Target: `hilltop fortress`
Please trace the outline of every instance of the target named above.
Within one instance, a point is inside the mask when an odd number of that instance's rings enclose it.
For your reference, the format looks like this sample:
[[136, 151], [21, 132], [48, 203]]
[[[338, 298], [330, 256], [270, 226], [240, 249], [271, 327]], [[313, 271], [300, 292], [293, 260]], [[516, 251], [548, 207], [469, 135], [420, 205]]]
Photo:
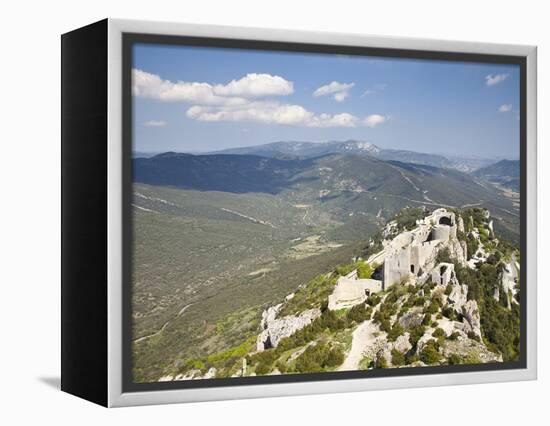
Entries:
[[[511, 321], [517, 322], [519, 299], [515, 297], [519, 267], [516, 250], [503, 246], [500, 254], [493, 247], [500, 243], [492, 234], [489, 211], [479, 209], [461, 214], [441, 208], [431, 212], [416, 210], [394, 217], [370, 243], [372, 254], [366, 259], [354, 258], [351, 263], [342, 265], [303, 284], [276, 305], [263, 310], [256, 341], [250, 340], [230, 351], [235, 363], [228, 367], [226, 357], [216, 364], [207, 360], [203, 368], [193, 366], [183, 374], [162, 378], [169, 380], [182, 380], [218, 377], [235, 377], [317, 371], [350, 371], [363, 369], [411, 366], [469, 364], [502, 362], [519, 352], [508, 346], [517, 342], [516, 331], [508, 331]], [[481, 314], [490, 315], [496, 311], [506, 321], [481, 324]], [[493, 274], [485, 281], [472, 282], [476, 276], [474, 270], [487, 269]], [[509, 343], [491, 340], [495, 329], [499, 337], [505, 336]], [[485, 298], [476, 299], [476, 291], [485, 291]], [[467, 262], [467, 247], [471, 248], [471, 259]], [[507, 300], [499, 296], [502, 289], [508, 296]], [[496, 265], [497, 256], [503, 259]], [[490, 297], [494, 290], [499, 295]]]
[[[424, 283], [429, 277], [441, 285], [446, 285], [454, 276], [453, 268], [436, 268], [437, 255], [441, 249], [448, 249], [451, 255], [461, 264], [466, 264], [466, 244], [457, 240], [457, 231], [464, 232], [464, 224], [462, 218], [443, 208], [439, 208], [424, 218], [416, 221], [416, 229], [401, 232], [391, 240], [385, 241], [383, 250], [369, 257], [366, 262], [371, 265], [376, 265], [376, 269], [370, 279], [359, 279], [356, 270], [339, 279], [334, 291], [329, 297], [329, 309], [334, 310], [348, 308], [364, 301], [369, 294], [381, 291], [416, 276], [418, 283]], [[385, 230], [386, 234], [390, 234], [396, 223], [389, 223]]]

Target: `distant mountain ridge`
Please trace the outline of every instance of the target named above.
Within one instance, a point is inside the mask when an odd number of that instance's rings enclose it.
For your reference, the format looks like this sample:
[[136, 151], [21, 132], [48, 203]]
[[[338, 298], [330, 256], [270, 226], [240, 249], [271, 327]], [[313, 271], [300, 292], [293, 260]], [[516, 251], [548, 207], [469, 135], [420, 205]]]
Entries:
[[353, 140], [345, 141], [311, 142], [283, 141], [253, 146], [234, 148], [204, 153], [205, 155], [224, 154], [256, 155], [274, 158], [311, 158], [331, 154], [342, 154], [365, 155], [381, 159], [426, 165], [442, 168], [456, 169], [465, 172], [471, 172], [478, 168], [491, 164], [493, 160], [469, 157], [449, 156], [417, 152], [408, 150], [386, 149], [381, 148], [374, 144], [365, 141]]
[[519, 160], [503, 160], [496, 163], [479, 169], [474, 172], [473, 175], [487, 180], [494, 183], [498, 184], [518, 192], [520, 188], [520, 165]]
[[455, 170], [419, 164], [383, 160], [370, 156], [332, 154], [311, 158], [283, 159], [240, 154], [223, 154], [197, 155], [168, 152], [149, 158], [134, 158], [134, 182], [139, 183], [205, 191], [219, 191], [235, 193], [264, 193], [284, 196], [301, 202], [328, 201], [347, 208], [356, 203], [363, 206], [364, 197], [382, 197], [375, 202], [371, 200], [369, 205], [382, 208], [395, 203], [402, 204], [458, 206], [483, 200], [499, 202], [500, 197], [480, 184], [471, 175]]

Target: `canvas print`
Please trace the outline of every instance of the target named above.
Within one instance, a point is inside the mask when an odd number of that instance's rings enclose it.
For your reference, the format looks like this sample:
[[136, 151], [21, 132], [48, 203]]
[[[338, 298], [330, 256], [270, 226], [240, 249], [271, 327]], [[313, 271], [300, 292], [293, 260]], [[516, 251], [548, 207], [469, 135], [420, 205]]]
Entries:
[[512, 64], [260, 50], [167, 44], [135, 43], [131, 58], [132, 114], [131, 371], [133, 383], [178, 382], [284, 375], [331, 374], [339, 372], [424, 368], [512, 363], [520, 358], [520, 257], [520, 69]]

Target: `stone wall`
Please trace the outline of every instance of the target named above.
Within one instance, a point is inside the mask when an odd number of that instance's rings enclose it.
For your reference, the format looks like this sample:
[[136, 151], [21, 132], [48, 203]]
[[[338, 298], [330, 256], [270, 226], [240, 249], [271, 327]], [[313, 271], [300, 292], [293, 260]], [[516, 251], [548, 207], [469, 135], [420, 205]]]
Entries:
[[328, 310], [335, 310], [349, 308], [365, 301], [368, 295], [382, 290], [382, 281], [373, 279], [356, 279], [357, 275], [356, 271], [353, 272], [344, 277], [340, 277], [334, 290], [328, 299]]

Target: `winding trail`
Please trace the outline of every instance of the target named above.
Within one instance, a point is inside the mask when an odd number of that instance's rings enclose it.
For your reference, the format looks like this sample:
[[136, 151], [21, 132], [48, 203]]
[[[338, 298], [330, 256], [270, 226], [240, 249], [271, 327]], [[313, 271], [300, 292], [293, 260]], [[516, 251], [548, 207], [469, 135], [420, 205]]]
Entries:
[[353, 337], [351, 349], [343, 363], [338, 369], [338, 371], [342, 371], [357, 370], [361, 361], [363, 358], [365, 349], [366, 349], [375, 343], [376, 339], [375, 334], [378, 330], [378, 327], [374, 324], [372, 320], [367, 320], [358, 326], [353, 333]]
[[[167, 327], [174, 318], [173, 319], [166, 321], [160, 329], [154, 333], [133, 340], [133, 343], [139, 343], [144, 341], [161, 334]], [[197, 302], [193, 302], [186, 305], [179, 311], [175, 317], [175, 318], [180, 316], [191, 306]]]
[[225, 208], [221, 208], [220, 210], [240, 217], [248, 220], [254, 223], [263, 225], [268, 226], [274, 229], [277, 229], [277, 226], [276, 226], [271, 223], [267, 221], [263, 221], [263, 220], [252, 217], [236, 211]]

